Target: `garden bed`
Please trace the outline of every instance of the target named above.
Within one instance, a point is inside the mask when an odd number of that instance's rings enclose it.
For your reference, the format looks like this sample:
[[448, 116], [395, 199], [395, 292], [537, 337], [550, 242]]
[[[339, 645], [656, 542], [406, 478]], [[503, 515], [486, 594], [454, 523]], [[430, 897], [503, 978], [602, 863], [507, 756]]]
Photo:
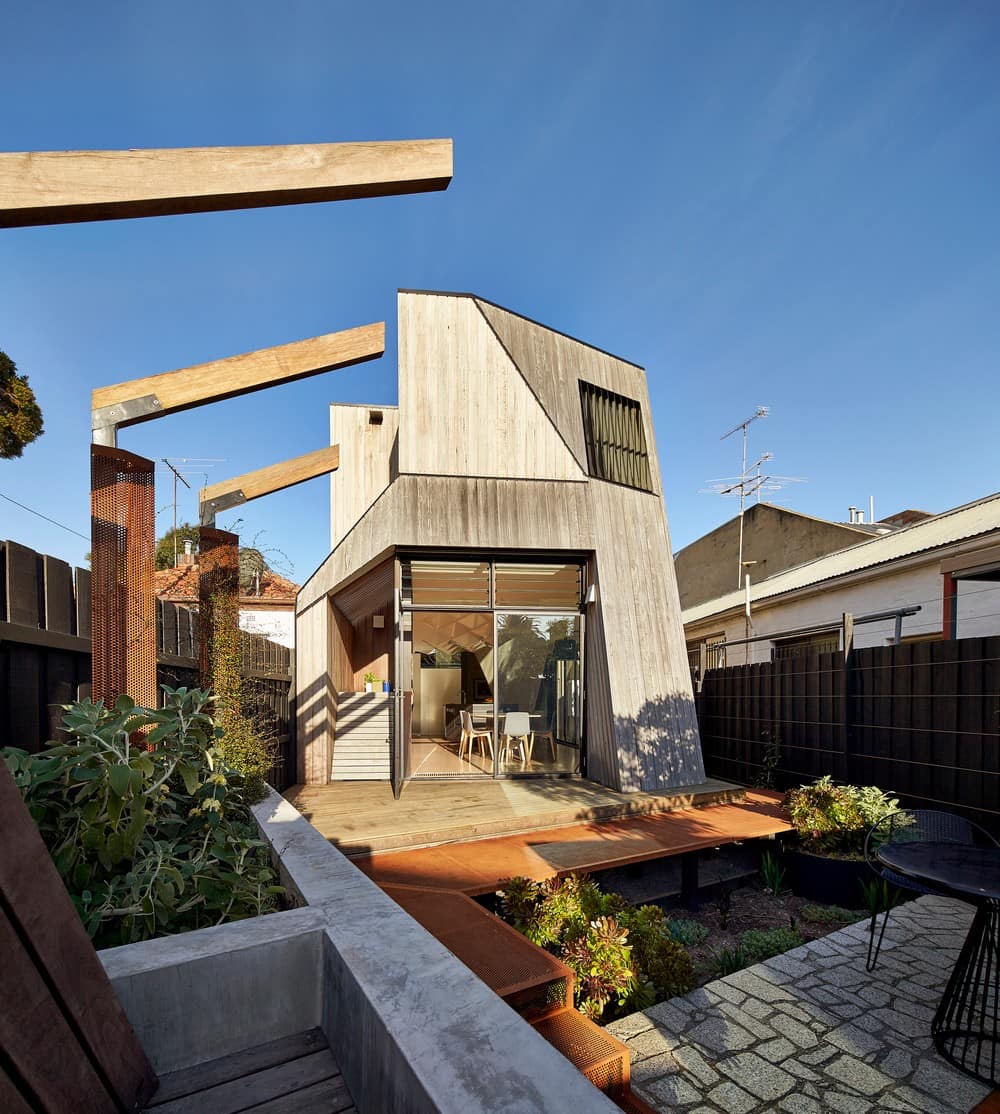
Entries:
[[[760, 880], [749, 880], [731, 889], [723, 888], [710, 900], [704, 902], [697, 911], [667, 910], [672, 924], [681, 927], [692, 923], [702, 926], [707, 932], [703, 939], [686, 945], [694, 966], [698, 986], [703, 985], [735, 969], [736, 954], [746, 933], [773, 933], [777, 930], [787, 930], [799, 939], [789, 936], [786, 950], [825, 936], [869, 915], [865, 910], [849, 910], [822, 904], [786, 892], [777, 896], [764, 888]], [[742, 966], [758, 961], [757, 957], [746, 956], [748, 962]]]

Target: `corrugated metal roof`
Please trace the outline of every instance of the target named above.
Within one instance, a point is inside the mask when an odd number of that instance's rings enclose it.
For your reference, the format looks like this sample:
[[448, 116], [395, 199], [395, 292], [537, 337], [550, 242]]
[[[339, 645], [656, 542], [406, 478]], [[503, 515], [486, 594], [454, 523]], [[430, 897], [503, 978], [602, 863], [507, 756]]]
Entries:
[[[763, 600], [855, 572], [1000, 529], [1000, 492], [894, 532], [847, 548], [784, 571], [751, 586], [751, 601]], [[745, 592], [739, 589], [685, 610], [681, 621], [686, 625], [744, 605]]]

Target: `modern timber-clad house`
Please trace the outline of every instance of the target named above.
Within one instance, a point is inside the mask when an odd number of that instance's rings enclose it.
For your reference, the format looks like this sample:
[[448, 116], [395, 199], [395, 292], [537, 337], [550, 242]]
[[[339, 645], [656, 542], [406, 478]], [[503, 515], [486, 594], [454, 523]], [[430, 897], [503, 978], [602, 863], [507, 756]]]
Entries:
[[[652, 791], [700, 783], [704, 773], [644, 371], [637, 366], [472, 295], [401, 291], [398, 306], [398, 407], [332, 405], [331, 440], [340, 446], [340, 469], [331, 476], [331, 553], [299, 593], [296, 619], [299, 780], [308, 785], [343, 779], [391, 779], [396, 788], [412, 777], [584, 776], [621, 791]], [[392, 693], [362, 693], [369, 673], [391, 683]]]

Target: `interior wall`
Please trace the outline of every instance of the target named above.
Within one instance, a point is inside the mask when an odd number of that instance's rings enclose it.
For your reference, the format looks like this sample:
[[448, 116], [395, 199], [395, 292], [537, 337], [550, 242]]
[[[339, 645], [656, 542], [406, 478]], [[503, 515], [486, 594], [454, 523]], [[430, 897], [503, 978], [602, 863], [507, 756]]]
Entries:
[[413, 734], [441, 736], [444, 732], [443, 708], [445, 704], [456, 704], [460, 702], [461, 692], [461, 671], [453, 668], [431, 669], [421, 669], [419, 654], [413, 654], [414, 697], [413, 720]]
[[[392, 650], [394, 616], [391, 602], [383, 607], [364, 616], [353, 625], [352, 658], [353, 673], [350, 686], [355, 691], [364, 691], [365, 686], [364, 677], [366, 672], [374, 672], [380, 681], [392, 680]], [[377, 629], [373, 624], [373, 616], [382, 616], [383, 626]]]

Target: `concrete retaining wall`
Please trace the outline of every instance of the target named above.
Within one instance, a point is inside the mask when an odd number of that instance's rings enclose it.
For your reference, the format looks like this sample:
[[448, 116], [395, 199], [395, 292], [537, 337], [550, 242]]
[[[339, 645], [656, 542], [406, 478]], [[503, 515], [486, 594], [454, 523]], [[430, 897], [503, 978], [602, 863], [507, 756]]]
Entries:
[[451, 1114], [573, 1111], [577, 1114], [617, 1111], [617, 1107], [459, 961], [327, 841], [285, 800], [274, 793], [253, 809], [264, 836], [280, 859], [283, 881], [308, 908], [322, 910], [325, 923], [323, 1027], [360, 1112]]
[[571, 1109], [575, 1114], [613, 1114], [618, 1108], [434, 938], [379, 889], [273, 790], [254, 810], [259, 827], [271, 847], [295, 908], [260, 918], [102, 951], [99, 955], [153, 1065], [160, 1074], [190, 1066], [318, 1026], [324, 1031], [360, 1114], [544, 1114]]
[[323, 916], [320, 910], [299, 909], [110, 949], [98, 953], [138, 1037], [158, 1074], [204, 1062], [319, 1026], [322, 1020], [322, 984]]

